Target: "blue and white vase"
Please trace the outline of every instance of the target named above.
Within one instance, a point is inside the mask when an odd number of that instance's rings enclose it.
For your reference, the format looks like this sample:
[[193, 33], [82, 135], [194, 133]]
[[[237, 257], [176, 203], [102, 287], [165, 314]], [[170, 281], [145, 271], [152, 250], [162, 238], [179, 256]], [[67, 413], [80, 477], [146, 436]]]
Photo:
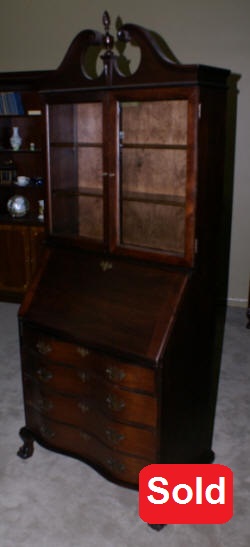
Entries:
[[13, 150], [15, 151], [19, 150], [20, 147], [22, 142], [22, 139], [19, 133], [19, 128], [17, 127], [13, 127], [13, 131], [11, 136], [10, 139], [10, 143]]

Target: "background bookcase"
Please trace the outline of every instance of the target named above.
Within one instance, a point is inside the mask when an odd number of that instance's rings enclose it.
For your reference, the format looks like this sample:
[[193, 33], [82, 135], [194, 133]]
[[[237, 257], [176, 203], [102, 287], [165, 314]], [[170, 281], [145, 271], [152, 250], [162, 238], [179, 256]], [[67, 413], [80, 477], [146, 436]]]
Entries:
[[[38, 219], [39, 209], [38, 200], [45, 200], [45, 154], [44, 131], [44, 111], [42, 101], [35, 89], [37, 80], [42, 74], [34, 72], [30, 74], [24, 73], [16, 73], [0, 74], [0, 236], [1, 256], [0, 279], [0, 296], [1, 300], [20, 301], [38, 264], [44, 238], [44, 222]], [[29, 210], [25, 216], [13, 218], [8, 211], [7, 204], [9, 199], [15, 195], [21, 195], [29, 200]], [[13, 150], [10, 144], [10, 138], [14, 127], [18, 127], [22, 142], [19, 150]], [[16, 183], [17, 177], [23, 175], [29, 177], [31, 182], [26, 186], [19, 187]], [[14, 109], [12, 101], [18, 97], [18, 108]]]

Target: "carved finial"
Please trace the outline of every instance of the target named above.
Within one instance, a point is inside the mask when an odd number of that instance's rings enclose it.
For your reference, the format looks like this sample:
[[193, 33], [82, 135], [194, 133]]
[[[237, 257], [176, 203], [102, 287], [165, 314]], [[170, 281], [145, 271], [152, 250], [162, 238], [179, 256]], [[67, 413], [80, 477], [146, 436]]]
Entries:
[[102, 19], [104, 27], [105, 33], [103, 40], [104, 45], [107, 50], [111, 50], [113, 47], [114, 41], [113, 36], [110, 35], [109, 30], [111, 20], [110, 19], [109, 13], [106, 11], [105, 11]]
[[105, 31], [106, 32], [110, 31], [109, 30], [109, 28], [111, 20], [108, 12], [106, 10], [103, 14], [103, 18], [102, 19]]

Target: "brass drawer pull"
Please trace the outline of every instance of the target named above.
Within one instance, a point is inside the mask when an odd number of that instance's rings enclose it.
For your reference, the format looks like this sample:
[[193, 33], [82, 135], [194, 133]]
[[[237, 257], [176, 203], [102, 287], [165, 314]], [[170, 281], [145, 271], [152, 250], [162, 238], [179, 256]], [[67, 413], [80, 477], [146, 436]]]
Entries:
[[86, 357], [90, 352], [89, 350], [81, 346], [79, 346], [76, 351], [83, 357]]
[[125, 437], [124, 436], [124, 435], [118, 433], [116, 430], [112, 429], [106, 429], [105, 431], [105, 435], [107, 439], [112, 445], [116, 445], [123, 441]]
[[37, 401], [37, 405], [40, 411], [41, 410], [48, 411], [52, 409], [53, 407], [53, 403], [50, 401], [42, 398]]
[[89, 410], [88, 404], [87, 406], [85, 403], [79, 402], [77, 405], [80, 410], [83, 414], [87, 413]]
[[107, 464], [110, 469], [115, 472], [119, 472], [120, 473], [125, 471], [125, 466], [118, 460], [116, 460], [112, 458], [108, 458], [106, 461]]
[[37, 400], [29, 399], [26, 400], [27, 405], [31, 406], [32, 407], [37, 410], [42, 411], [40, 410], [48, 411], [52, 409], [53, 407], [53, 403], [50, 401], [41, 398]]
[[110, 394], [109, 394], [106, 399], [106, 403], [107, 405], [112, 411], [119, 412], [125, 407], [125, 402], [114, 395]]
[[36, 372], [37, 375], [39, 379], [40, 380], [44, 382], [48, 382], [53, 378], [53, 374], [49, 371], [44, 368], [39, 368]]
[[77, 374], [77, 375], [83, 383], [86, 383], [87, 379], [87, 375], [86, 372], [82, 371], [79, 371]]
[[115, 366], [113, 366], [111, 365], [105, 369], [105, 372], [109, 380], [116, 381], [122, 381], [125, 377], [126, 375], [124, 371]]
[[49, 428], [44, 425], [40, 427], [40, 432], [42, 436], [49, 440], [55, 437], [55, 433], [49, 429]]
[[91, 440], [91, 436], [85, 432], [83, 431], [81, 431], [80, 434], [81, 439], [85, 441], [85, 442], [89, 442]]
[[47, 343], [41, 340], [37, 342], [36, 347], [39, 353], [42, 353], [40, 354], [45, 355], [51, 352], [52, 351], [52, 347]]

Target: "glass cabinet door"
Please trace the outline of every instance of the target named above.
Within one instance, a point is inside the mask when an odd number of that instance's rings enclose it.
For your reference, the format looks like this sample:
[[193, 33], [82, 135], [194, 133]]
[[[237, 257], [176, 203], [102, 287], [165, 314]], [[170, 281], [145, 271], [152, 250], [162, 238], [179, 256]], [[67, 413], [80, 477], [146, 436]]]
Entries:
[[119, 102], [120, 122], [120, 196], [121, 200], [120, 219], [120, 245], [128, 247], [141, 248], [183, 256], [185, 249], [185, 217], [187, 166], [187, 160], [188, 100], [182, 100], [128, 101]]
[[59, 104], [49, 105], [49, 150], [51, 209], [50, 230], [52, 234], [70, 237], [87, 238], [99, 242], [103, 241], [103, 152], [102, 103]]
[[50, 204], [49, 228], [52, 235], [84, 241], [84, 245], [108, 248], [112, 252], [136, 256], [149, 255], [163, 260], [172, 256], [172, 261], [191, 263], [193, 250], [195, 195], [194, 189], [195, 175], [193, 144], [190, 140], [195, 128], [187, 129], [191, 119], [195, 120], [195, 108], [190, 110], [189, 97], [185, 94], [178, 98], [153, 99], [148, 93], [142, 100], [136, 100], [139, 94], [132, 91], [121, 99], [119, 93], [110, 93], [104, 100], [82, 103], [48, 105], [49, 165]]

